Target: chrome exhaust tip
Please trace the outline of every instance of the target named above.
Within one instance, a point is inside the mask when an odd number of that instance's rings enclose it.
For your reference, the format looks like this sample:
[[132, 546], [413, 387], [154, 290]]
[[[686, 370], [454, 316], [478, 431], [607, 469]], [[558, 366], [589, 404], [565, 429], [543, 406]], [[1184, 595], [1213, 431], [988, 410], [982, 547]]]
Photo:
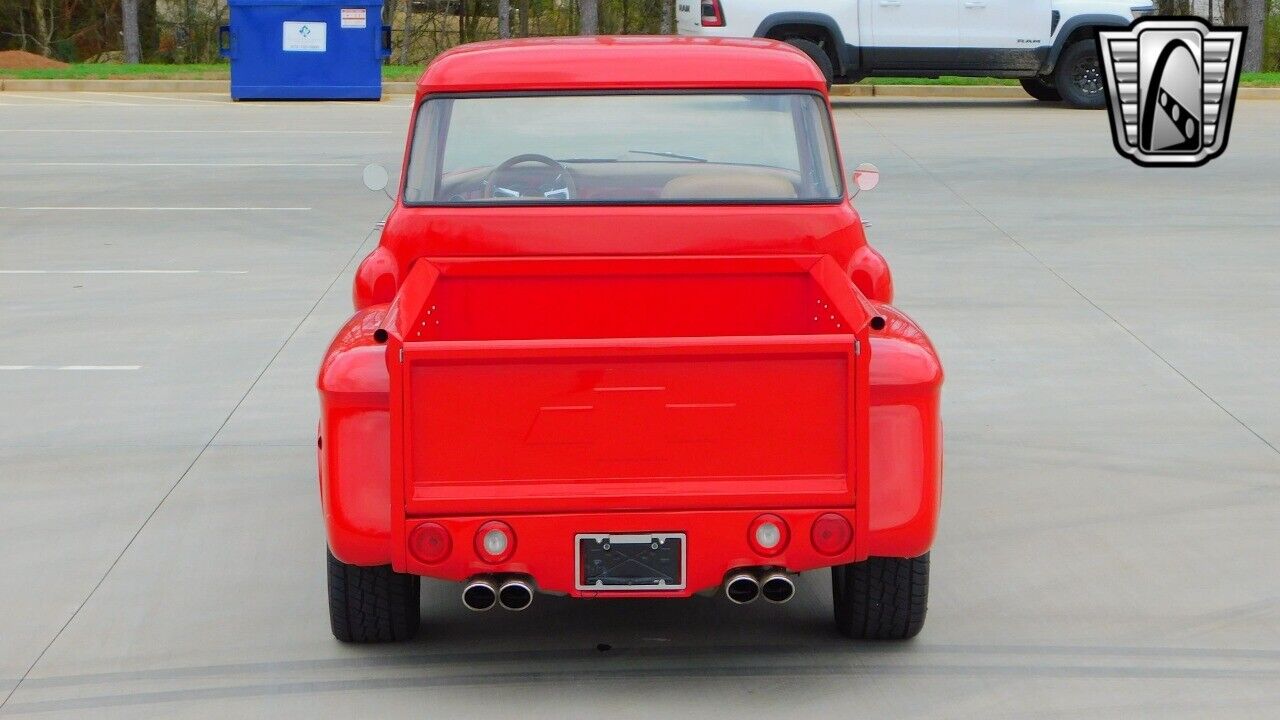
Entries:
[[791, 577], [781, 572], [773, 572], [764, 576], [761, 582], [761, 594], [767, 601], [780, 604], [788, 602], [794, 596], [796, 589], [795, 584]]
[[529, 607], [533, 600], [534, 593], [532, 587], [523, 580], [509, 580], [501, 585], [498, 591], [498, 602], [505, 609], [511, 611], [521, 611]]
[[498, 592], [493, 583], [487, 579], [474, 579], [463, 588], [462, 599], [464, 606], [473, 611], [480, 612], [492, 609], [497, 601]]
[[746, 604], [755, 600], [760, 594], [760, 584], [754, 576], [748, 573], [739, 573], [730, 577], [724, 584], [725, 593], [729, 600], [736, 604]]

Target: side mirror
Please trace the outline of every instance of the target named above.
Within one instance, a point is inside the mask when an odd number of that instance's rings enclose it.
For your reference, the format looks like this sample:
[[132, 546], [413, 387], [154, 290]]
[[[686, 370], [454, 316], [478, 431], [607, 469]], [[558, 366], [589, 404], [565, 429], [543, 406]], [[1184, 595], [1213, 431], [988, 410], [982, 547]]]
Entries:
[[879, 179], [879, 170], [874, 164], [868, 163], [861, 163], [855, 169], [852, 175], [852, 180], [855, 190], [854, 196], [860, 191], [871, 191], [878, 185]]
[[363, 172], [363, 184], [371, 191], [383, 191], [387, 188], [389, 181], [389, 174], [385, 167], [379, 164], [369, 164], [364, 167]]

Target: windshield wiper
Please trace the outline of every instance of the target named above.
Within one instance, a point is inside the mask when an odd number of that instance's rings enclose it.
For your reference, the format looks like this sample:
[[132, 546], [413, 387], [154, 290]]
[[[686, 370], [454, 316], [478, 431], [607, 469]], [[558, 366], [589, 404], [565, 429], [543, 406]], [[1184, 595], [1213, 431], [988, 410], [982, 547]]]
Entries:
[[699, 162], [708, 162], [707, 158], [678, 154], [678, 153], [662, 151], [638, 150], [633, 149], [628, 151], [634, 154], [651, 155], [655, 156]]

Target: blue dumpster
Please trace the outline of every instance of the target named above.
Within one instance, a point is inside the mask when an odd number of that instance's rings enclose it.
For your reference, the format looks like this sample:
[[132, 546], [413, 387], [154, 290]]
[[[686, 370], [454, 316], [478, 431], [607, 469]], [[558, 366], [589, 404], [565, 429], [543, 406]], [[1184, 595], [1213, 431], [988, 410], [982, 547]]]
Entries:
[[382, 90], [381, 63], [390, 53], [390, 28], [381, 24], [382, 0], [229, 0], [230, 25], [221, 27], [219, 46], [221, 55], [230, 59], [232, 99], [380, 99]]

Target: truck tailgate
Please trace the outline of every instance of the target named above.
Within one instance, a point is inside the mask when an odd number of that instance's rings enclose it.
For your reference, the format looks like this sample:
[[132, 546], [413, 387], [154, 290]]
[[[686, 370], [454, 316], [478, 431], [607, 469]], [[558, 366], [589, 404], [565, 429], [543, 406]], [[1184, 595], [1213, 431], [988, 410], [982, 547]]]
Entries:
[[829, 258], [675, 258], [421, 260], [412, 270], [388, 315], [393, 417], [393, 477], [408, 515], [579, 511], [852, 506], [867, 411], [864, 344], [869, 308]]

